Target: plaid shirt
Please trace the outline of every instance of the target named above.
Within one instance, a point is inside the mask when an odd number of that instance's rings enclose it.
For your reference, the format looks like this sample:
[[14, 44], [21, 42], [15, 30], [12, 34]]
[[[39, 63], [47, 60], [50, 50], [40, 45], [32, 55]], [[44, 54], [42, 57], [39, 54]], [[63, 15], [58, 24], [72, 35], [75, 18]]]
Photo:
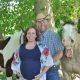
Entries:
[[[61, 50], [62, 52], [64, 49], [62, 45], [61, 41], [57, 33], [54, 32], [49, 29], [48, 30], [47, 29], [45, 33], [44, 31], [43, 35], [42, 33], [40, 37], [39, 43], [46, 45], [49, 49], [52, 56], [54, 56], [57, 52]], [[58, 65], [60, 62], [60, 60], [56, 60], [58, 61], [54, 62], [55, 65]]]

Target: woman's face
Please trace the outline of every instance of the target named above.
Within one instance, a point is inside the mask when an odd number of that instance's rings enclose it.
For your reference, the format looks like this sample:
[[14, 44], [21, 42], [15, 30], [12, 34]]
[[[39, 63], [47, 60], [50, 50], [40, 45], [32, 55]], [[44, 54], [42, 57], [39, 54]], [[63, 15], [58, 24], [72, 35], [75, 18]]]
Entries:
[[37, 36], [36, 33], [36, 30], [33, 28], [31, 28], [27, 31], [27, 35], [26, 35], [28, 42], [36, 41], [35, 40]]

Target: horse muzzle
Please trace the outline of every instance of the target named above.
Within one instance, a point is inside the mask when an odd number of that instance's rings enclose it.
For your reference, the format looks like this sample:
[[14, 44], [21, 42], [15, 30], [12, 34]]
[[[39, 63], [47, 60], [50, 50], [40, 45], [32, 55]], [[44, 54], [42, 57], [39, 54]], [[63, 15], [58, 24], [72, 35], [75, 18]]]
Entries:
[[73, 56], [73, 48], [71, 47], [65, 47], [65, 53], [66, 57], [71, 59]]

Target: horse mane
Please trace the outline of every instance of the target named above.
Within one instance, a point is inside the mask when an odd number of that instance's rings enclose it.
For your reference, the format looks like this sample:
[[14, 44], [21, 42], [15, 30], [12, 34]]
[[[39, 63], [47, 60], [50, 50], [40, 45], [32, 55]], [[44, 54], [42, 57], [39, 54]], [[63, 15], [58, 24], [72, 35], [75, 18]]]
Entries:
[[4, 67], [4, 61], [3, 56], [0, 52], [0, 65], [3, 69]]
[[80, 35], [80, 18], [79, 18], [77, 28], [78, 28], [78, 32]]
[[13, 72], [11, 68], [11, 64], [14, 57], [14, 52], [12, 56], [7, 62], [6, 65], [6, 76], [8, 77], [12, 76]]
[[8, 37], [8, 38], [4, 40], [0, 40], [0, 49], [4, 49], [4, 48], [7, 44], [9, 41], [11, 37]]
[[65, 26], [63, 25], [68, 24], [74, 25], [76, 24], [72, 21], [67, 21], [61, 26]]

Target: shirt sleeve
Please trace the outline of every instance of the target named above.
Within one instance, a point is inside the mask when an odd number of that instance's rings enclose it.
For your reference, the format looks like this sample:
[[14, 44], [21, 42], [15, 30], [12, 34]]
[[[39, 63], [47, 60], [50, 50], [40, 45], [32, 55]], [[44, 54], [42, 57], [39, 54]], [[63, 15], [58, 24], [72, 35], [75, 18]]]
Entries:
[[48, 48], [44, 48], [41, 55], [41, 64], [42, 68], [44, 66], [50, 66], [50, 67], [54, 65], [54, 64], [51, 54], [50, 56], [50, 52]]
[[60, 39], [59, 35], [57, 33], [53, 33], [53, 38], [52, 36], [53, 41], [53, 45], [56, 52], [56, 54], [59, 50], [63, 51], [64, 49], [64, 48]]
[[54, 65], [53, 59], [52, 59], [51, 55], [48, 55], [46, 58], [46, 60], [44, 64], [44, 66], [50, 66], [50, 67]]

